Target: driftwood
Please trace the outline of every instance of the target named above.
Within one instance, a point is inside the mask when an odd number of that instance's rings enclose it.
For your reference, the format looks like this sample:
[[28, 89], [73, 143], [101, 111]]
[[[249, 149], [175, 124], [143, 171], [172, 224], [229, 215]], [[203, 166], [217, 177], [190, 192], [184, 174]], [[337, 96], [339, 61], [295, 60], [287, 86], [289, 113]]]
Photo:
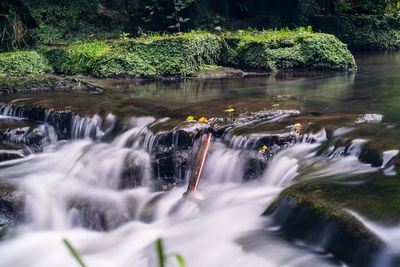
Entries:
[[185, 197], [191, 193], [196, 192], [199, 184], [200, 179], [206, 159], [211, 139], [211, 134], [207, 134], [202, 136], [200, 148], [198, 152], [196, 160], [192, 174], [190, 179], [189, 182], [187, 190], [184, 194]]

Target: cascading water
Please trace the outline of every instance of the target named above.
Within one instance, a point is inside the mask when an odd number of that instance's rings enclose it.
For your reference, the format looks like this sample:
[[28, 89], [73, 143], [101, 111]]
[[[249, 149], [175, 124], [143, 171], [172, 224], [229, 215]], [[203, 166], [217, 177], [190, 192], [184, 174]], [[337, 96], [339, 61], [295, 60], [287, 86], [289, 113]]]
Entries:
[[[267, 136], [252, 137], [245, 141], [233, 138], [213, 140], [200, 187], [202, 199], [190, 198], [178, 206], [185, 189], [183, 185], [168, 192], [153, 192], [150, 185], [155, 179], [151, 160], [158, 141], [148, 128], [151, 123], [158, 123], [152, 118], [134, 118], [128, 129], [109, 143], [88, 138], [81, 140], [51, 142], [42, 154], [34, 154], [26, 158], [0, 163], [1, 176], [24, 192], [25, 198], [24, 222], [17, 227], [11, 238], [0, 243], [0, 265], [5, 267], [16, 266], [44, 267], [49, 266], [77, 266], [62, 242], [65, 237], [78, 249], [88, 266], [105, 267], [156, 266], [154, 243], [159, 236], [165, 239], [167, 251], [181, 253], [190, 267], [205, 266], [341, 266], [327, 254], [314, 254], [279, 238], [268, 218], [260, 216], [279, 193], [286, 187], [296, 182], [299, 172], [302, 179], [316, 179], [334, 174], [346, 177], [359, 172], [376, 172], [381, 170], [357, 161], [357, 148], [361, 142], [356, 140], [348, 152], [335, 153], [335, 149], [325, 154], [317, 155], [316, 151], [327, 138], [325, 132], [306, 136], [295, 144], [284, 148], [270, 160], [257, 179], [243, 184], [243, 179], [249, 160], [244, 155], [251, 151], [259, 157], [267, 157], [259, 154], [255, 141]], [[77, 119], [73, 122], [75, 137], [98, 137], [98, 124], [89, 122], [90, 128], [83, 127], [83, 122]], [[128, 181], [135, 181], [132, 186], [123, 185], [128, 171], [130, 175]], [[324, 171], [316, 169], [316, 165], [323, 166]]]

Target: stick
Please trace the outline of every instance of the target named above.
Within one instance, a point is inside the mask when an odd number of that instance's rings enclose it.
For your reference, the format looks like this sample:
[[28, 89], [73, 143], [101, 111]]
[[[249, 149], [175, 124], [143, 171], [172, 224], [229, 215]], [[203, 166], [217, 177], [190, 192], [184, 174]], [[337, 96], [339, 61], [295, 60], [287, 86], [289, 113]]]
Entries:
[[211, 139], [211, 133], [202, 136], [201, 144], [198, 153], [194, 167], [189, 183], [187, 190], [184, 194], [184, 196], [188, 196], [191, 193], [196, 192], [199, 184], [200, 179], [206, 159]]

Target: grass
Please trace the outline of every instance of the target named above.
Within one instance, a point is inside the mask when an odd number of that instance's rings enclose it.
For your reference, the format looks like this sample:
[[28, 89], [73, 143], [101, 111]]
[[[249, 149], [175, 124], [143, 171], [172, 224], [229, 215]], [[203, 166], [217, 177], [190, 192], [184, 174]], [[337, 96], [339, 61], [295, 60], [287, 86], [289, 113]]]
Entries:
[[[180, 267], [185, 267], [186, 265], [184, 258], [179, 254], [175, 253], [170, 254], [166, 254], [165, 252], [163, 240], [159, 237], [156, 241], [156, 250], [158, 262], [158, 266], [161, 267], [166, 267], [167, 265], [167, 261], [169, 257], [174, 257], [179, 266]], [[77, 250], [67, 239], [63, 239], [63, 242], [69, 251], [71, 255], [77, 262], [81, 267], [87, 267], [87, 266], [84, 262], [80, 254]]]

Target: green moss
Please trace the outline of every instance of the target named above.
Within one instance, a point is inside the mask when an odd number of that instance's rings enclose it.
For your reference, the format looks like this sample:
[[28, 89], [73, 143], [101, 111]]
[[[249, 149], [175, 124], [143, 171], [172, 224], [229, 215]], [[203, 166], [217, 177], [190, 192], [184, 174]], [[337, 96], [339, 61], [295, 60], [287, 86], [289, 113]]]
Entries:
[[281, 31], [270, 31], [247, 33], [249, 32], [240, 32], [237, 34], [227, 34], [226, 39], [228, 45], [224, 55], [225, 64], [237, 67], [242, 67], [251, 69], [266, 70], [298, 69], [302, 68], [324, 70], [349, 70], [355, 68], [355, 62], [353, 57], [345, 45], [333, 36], [325, 34], [313, 33], [306, 31], [292, 31], [285, 30]]
[[0, 76], [38, 76], [46, 73], [51, 71], [51, 70], [45, 57], [38, 53], [34, 51], [19, 51], [17, 52], [12, 52], [0, 53]]
[[397, 225], [400, 221], [400, 213], [394, 211], [398, 210], [400, 203], [400, 183], [397, 177], [385, 177], [377, 173], [364, 176], [364, 180], [369, 181], [360, 185], [341, 184], [317, 181], [306, 181], [293, 186], [284, 191], [281, 196], [287, 196], [295, 200], [298, 204], [304, 203], [321, 213], [326, 219], [336, 217], [340, 218], [345, 221], [354, 220], [344, 209], [349, 209], [357, 212], [370, 219], [386, 225]]
[[90, 75], [97, 61], [101, 56], [106, 54], [110, 47], [104, 42], [96, 41], [97, 42], [81, 43], [76, 43], [66, 47], [57, 48], [49, 49], [46, 54], [51, 64], [56, 72], [62, 74], [74, 75], [75, 74], [83, 74]]
[[111, 51], [100, 59], [94, 72], [95, 76], [105, 77], [122, 75], [137, 76], [150, 76], [159, 75], [186, 76], [191, 75], [200, 69], [203, 64], [213, 64], [217, 62], [221, 52], [222, 43], [219, 37], [208, 33], [188, 33], [179, 35], [165, 36], [158, 35], [145, 38], [132, 39], [113, 43]]
[[[126, 38], [107, 42], [99, 41], [82, 42], [64, 46], [39, 48], [45, 56], [57, 74], [74, 75], [78, 74], [101, 77], [119, 77], [180, 76], [190, 76], [196, 74], [205, 65], [223, 65], [260, 70], [279, 70], [309, 68], [310, 69], [347, 70], [355, 67], [353, 57], [343, 44], [331, 35], [312, 33], [307, 29], [292, 31], [288, 30], [255, 32], [245, 31], [223, 33], [218, 35], [205, 32], [193, 32], [171, 35], [153, 35], [145, 37], [132, 39]], [[9, 54], [16, 56], [10, 61], [3, 59], [5, 67], [1, 75], [39, 75], [45, 73], [49, 69], [40, 65], [40, 59], [46, 67], [46, 60], [39, 54], [35, 52], [20, 52], [25, 54]], [[23, 67], [31, 69], [19, 72], [13, 69], [14, 67], [18, 69], [22, 63], [26, 63]], [[24, 56], [36, 56], [25, 61]], [[14, 61], [19, 64], [10, 63]]]
[[342, 70], [351, 69], [355, 67], [355, 61], [353, 56], [344, 44], [340, 42], [337, 38], [332, 35], [322, 34], [311, 36], [304, 39], [301, 44], [301, 53], [304, 57], [306, 64], [309, 68], [315, 69], [330, 70]]

